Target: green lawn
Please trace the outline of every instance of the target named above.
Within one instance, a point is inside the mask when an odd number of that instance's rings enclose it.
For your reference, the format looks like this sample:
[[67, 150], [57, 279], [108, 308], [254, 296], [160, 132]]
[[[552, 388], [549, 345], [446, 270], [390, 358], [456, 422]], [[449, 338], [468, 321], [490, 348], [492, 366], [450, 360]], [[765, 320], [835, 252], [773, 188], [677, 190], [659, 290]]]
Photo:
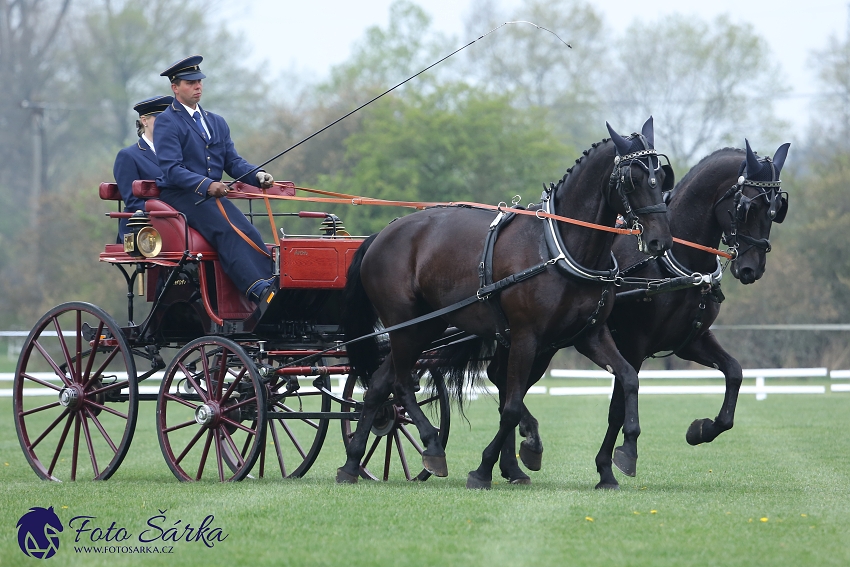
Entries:
[[[337, 423], [332, 424], [320, 459], [302, 480], [249, 480], [236, 484], [178, 484], [163, 461], [153, 427], [153, 403], [144, 403], [130, 455], [109, 482], [49, 483], [37, 480], [23, 457], [15, 435], [9, 398], [0, 399], [0, 527], [0, 565], [34, 565], [17, 547], [16, 522], [31, 506], [54, 506], [65, 527], [59, 552], [50, 561], [50, 565], [329, 565], [482, 566], [521, 565], [716, 566], [849, 565], [850, 559], [850, 442], [845, 434], [850, 428], [849, 395], [832, 394], [820, 396], [770, 396], [764, 402], [742, 395], [735, 428], [707, 446], [689, 447], [683, 436], [692, 419], [716, 415], [720, 396], [644, 396], [641, 400], [642, 431], [637, 478], [619, 477], [623, 489], [615, 493], [592, 490], [597, 479], [593, 460], [604, 430], [607, 398], [529, 396], [528, 405], [539, 419], [546, 449], [543, 470], [532, 474], [533, 485], [525, 487], [496, 483], [490, 492], [465, 490], [466, 471], [474, 468], [498, 421], [493, 399], [484, 396], [469, 406], [467, 423], [455, 412], [448, 451], [450, 477], [415, 484], [399, 481], [336, 486], [333, 472], [345, 461]], [[174, 542], [172, 555], [84, 554], [74, 552], [74, 531], [67, 525], [74, 515], [96, 516], [101, 528], [124, 526], [135, 537], [161, 509], [168, 520], [154, 520], [165, 529], [177, 522], [199, 524], [209, 513], [228, 538], [209, 549], [200, 543]]]

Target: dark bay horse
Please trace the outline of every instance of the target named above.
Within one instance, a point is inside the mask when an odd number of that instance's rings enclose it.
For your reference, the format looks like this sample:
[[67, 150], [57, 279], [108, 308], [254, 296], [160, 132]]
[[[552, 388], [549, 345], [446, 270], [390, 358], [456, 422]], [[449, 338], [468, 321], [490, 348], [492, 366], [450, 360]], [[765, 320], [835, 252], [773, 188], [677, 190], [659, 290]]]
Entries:
[[[635, 466], [639, 431], [636, 372], [619, 353], [604, 322], [611, 308], [611, 288], [618, 269], [611, 256], [612, 234], [566, 223], [549, 223], [533, 216], [518, 215], [501, 229], [492, 254], [492, 281], [496, 282], [531, 269], [534, 275], [466, 307], [389, 333], [391, 353], [379, 366], [377, 344], [365, 340], [348, 348], [353, 368], [368, 386], [356, 432], [347, 447], [347, 461], [337, 472], [337, 482], [356, 482], [375, 413], [391, 392], [402, 402], [418, 429], [424, 446], [423, 466], [437, 476], [447, 476], [445, 452], [438, 439], [438, 433], [416, 404], [412, 371], [422, 353], [449, 325], [493, 343], [495, 337], [502, 338], [494, 361], [504, 379], [500, 425], [497, 435], [484, 451], [480, 467], [468, 475], [468, 488], [489, 488], [500, 449], [519, 421], [527, 388], [542, 376], [557, 348], [570, 343], [599, 366], [612, 370], [626, 397], [625, 443], [618, 451], [626, 467]], [[484, 272], [485, 237], [496, 222], [493, 211], [455, 207], [439, 207], [416, 212], [394, 222], [362, 244], [349, 270], [343, 318], [347, 340], [372, 332], [379, 318], [385, 328], [426, 315], [478, 294], [483, 287], [479, 266]], [[628, 217], [630, 226], [643, 228], [638, 242], [645, 254], [659, 255], [673, 245], [661, 196], [670, 166], [661, 166], [654, 148], [651, 117], [639, 133], [624, 139], [609, 127], [612, 139], [594, 145], [543, 198], [542, 207], [555, 214], [611, 227], [618, 213]], [[470, 348], [469, 359], [478, 356]]]
[[[628, 238], [616, 237], [613, 250], [626, 275], [656, 280], [695, 273], [702, 274], [702, 285], [651, 296], [625, 287], [618, 288], [615, 306], [607, 322], [618, 348], [626, 360], [639, 372], [644, 360], [663, 351], [722, 371], [726, 380], [726, 394], [717, 418], [695, 420], [688, 429], [686, 439], [692, 445], [708, 442], [732, 427], [742, 373], [741, 365], [720, 344], [709, 328], [718, 315], [723, 297], [720, 292], [721, 266], [716, 256], [677, 243], [661, 257], [649, 261], [634, 252]], [[666, 197], [671, 232], [680, 238], [716, 249], [721, 240], [737, 252], [731, 266], [731, 274], [745, 284], [752, 284], [763, 275], [770, 246], [769, 237], [772, 224], [784, 221], [788, 207], [787, 194], [781, 191], [779, 176], [791, 144], [780, 145], [773, 158], [759, 158], [745, 140], [746, 150], [727, 148], [712, 153], [697, 164]], [[596, 460], [600, 481], [596, 488], [619, 488], [611, 466], [611, 454], [625, 418], [625, 393], [616, 382], [610, 404], [607, 431]], [[504, 448], [501, 466], [512, 480], [522, 481], [526, 475], [520, 472], [512, 446]], [[529, 438], [522, 443], [541, 448], [535, 419], [525, 412], [519, 430]], [[539, 467], [539, 460], [530, 467]]]

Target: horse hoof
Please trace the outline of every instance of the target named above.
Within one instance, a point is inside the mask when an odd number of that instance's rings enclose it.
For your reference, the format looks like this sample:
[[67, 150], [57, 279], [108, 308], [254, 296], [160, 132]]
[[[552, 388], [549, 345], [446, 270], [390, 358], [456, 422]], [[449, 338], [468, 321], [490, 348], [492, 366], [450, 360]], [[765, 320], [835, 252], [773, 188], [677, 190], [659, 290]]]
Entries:
[[432, 474], [438, 477], [447, 477], [448, 475], [447, 464], [445, 456], [435, 456], [423, 455], [422, 461], [425, 469]]
[[614, 483], [604, 482], [599, 482], [595, 487], [596, 490], [619, 490], [620, 488], [619, 484], [615, 482]]
[[501, 470], [501, 476], [511, 484], [520, 485], [530, 485], [531, 481], [530, 477], [520, 470], [518, 466], [514, 471]]
[[699, 445], [705, 441], [704, 430], [708, 429], [713, 423], [712, 419], [707, 418], [694, 420], [691, 425], [690, 425], [686, 434], [686, 439], [689, 444], [693, 446]]
[[523, 475], [524, 476], [509, 479], [509, 483], [513, 485], [531, 485], [531, 480], [529, 476]]
[[475, 471], [471, 471], [468, 476], [466, 487], [467, 489], [486, 490], [491, 490], [491, 480], [482, 480], [475, 476]]
[[535, 471], [540, 471], [542, 464], [542, 452], [535, 451], [528, 447], [527, 442], [523, 441], [520, 445], [520, 457], [524, 465], [530, 470]]
[[622, 446], [615, 449], [613, 457], [613, 463], [620, 471], [628, 476], [632, 477], [636, 477], [636, 462], [637, 458], [629, 456], [623, 451]]
[[345, 471], [341, 468], [337, 468], [336, 482], [340, 484], [356, 484], [358, 480], [358, 475], [351, 475]]

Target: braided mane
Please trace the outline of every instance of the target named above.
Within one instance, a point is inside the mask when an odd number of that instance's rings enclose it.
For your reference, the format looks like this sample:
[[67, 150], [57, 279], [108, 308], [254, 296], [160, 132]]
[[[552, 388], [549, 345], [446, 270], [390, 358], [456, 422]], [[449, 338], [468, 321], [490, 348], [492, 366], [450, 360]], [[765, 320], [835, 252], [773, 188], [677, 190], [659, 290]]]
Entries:
[[581, 164], [585, 157], [589, 156], [591, 152], [600, 146], [610, 141], [610, 138], [604, 138], [601, 142], [593, 143], [589, 149], [585, 149], [582, 153], [582, 156], [576, 160], [574, 165], [568, 168], [562, 178], [558, 181], [557, 186], [559, 188], [564, 184], [569, 175], [575, 167]]

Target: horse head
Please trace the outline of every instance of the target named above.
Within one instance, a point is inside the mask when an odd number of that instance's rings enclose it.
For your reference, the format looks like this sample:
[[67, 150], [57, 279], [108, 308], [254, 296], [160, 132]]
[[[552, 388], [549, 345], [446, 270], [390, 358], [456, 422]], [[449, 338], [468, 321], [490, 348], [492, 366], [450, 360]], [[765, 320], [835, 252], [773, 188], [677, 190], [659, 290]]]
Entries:
[[745, 138], [746, 156], [740, 165], [738, 180], [715, 205], [715, 215], [723, 230], [725, 243], [736, 251], [732, 266], [732, 275], [744, 284], [751, 284], [761, 278], [765, 271], [766, 255], [771, 249], [769, 237], [772, 224], [784, 222], [788, 208], [788, 193], [781, 191], [780, 173], [785, 161], [790, 144], [786, 143], [779, 147], [772, 158], [768, 157], [761, 158], [752, 151], [749, 142]]
[[662, 154], [658, 154], [654, 147], [653, 118], [650, 116], [643, 126], [640, 133], [634, 133], [627, 137], [622, 137], [606, 122], [609, 133], [616, 149], [616, 155], [606, 194], [608, 205], [624, 218], [629, 227], [640, 231], [638, 242], [640, 250], [647, 255], [656, 256], [671, 248], [673, 243], [666, 212], [667, 208], [662, 198], [662, 193], [673, 188], [675, 180], [672, 168], [668, 163], [661, 165], [661, 157], [667, 158]]

